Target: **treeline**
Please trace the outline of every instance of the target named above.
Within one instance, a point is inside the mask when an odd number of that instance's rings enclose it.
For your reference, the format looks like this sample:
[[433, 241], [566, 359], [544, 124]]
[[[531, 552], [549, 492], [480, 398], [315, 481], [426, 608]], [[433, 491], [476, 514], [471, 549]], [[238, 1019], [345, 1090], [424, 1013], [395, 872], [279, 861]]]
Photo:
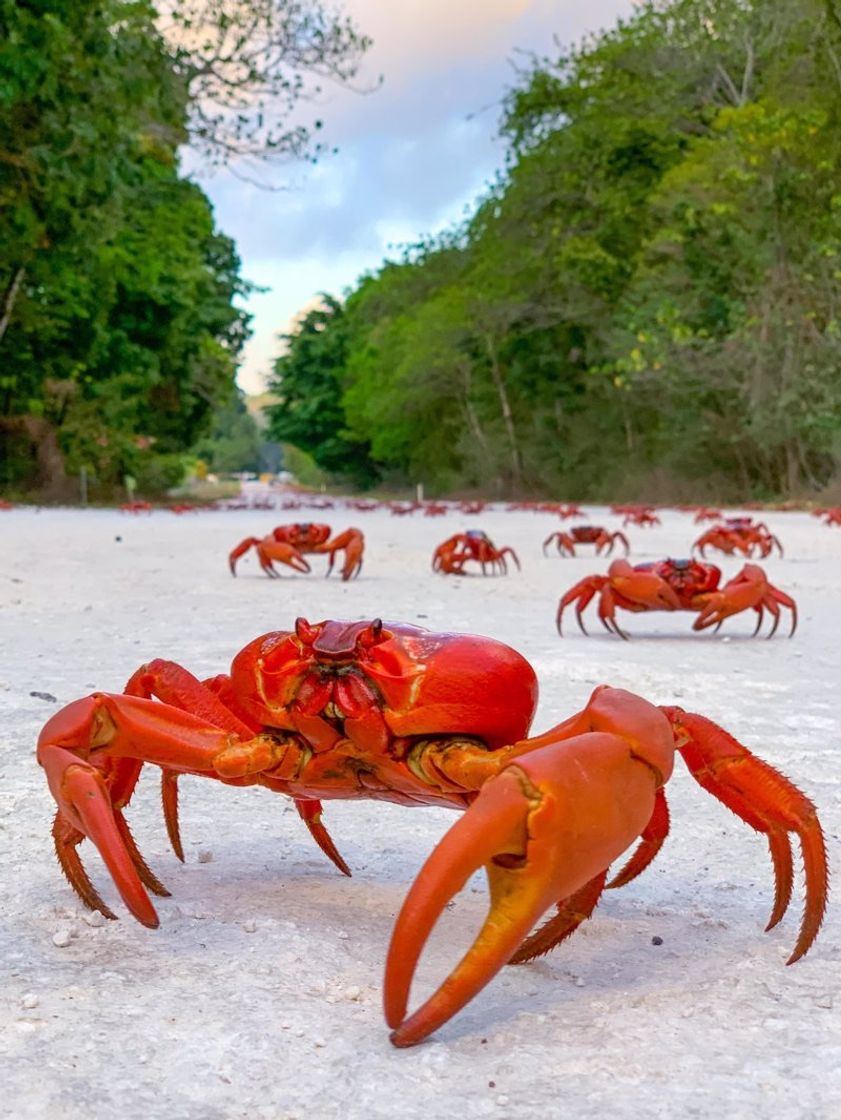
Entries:
[[243, 417], [234, 379], [249, 320], [235, 300], [248, 291], [233, 242], [216, 228], [208, 198], [179, 168], [178, 149], [187, 142], [210, 164], [318, 156], [312, 130], [286, 120], [294, 106], [309, 91], [308, 74], [349, 78], [368, 44], [346, 21], [328, 14], [316, 0], [163, 0], [158, 6], [141, 0], [0, 0], [0, 489], [62, 498], [77, 491], [70, 480], [83, 467], [104, 496], [130, 474], [143, 492], [161, 491], [181, 479], [184, 452], [226, 417]]
[[578, 497], [719, 498], [767, 497], [815, 491], [838, 479], [841, 442], [841, 7], [831, 0], [662, 0], [641, 5], [632, 19], [553, 60], [533, 59], [505, 99], [502, 131], [510, 146], [507, 167], [464, 225], [364, 277], [342, 302], [331, 298], [304, 318], [275, 367], [273, 435], [308, 450], [327, 471], [358, 484], [424, 482], [429, 493], [476, 489], [492, 494], [547, 493]]

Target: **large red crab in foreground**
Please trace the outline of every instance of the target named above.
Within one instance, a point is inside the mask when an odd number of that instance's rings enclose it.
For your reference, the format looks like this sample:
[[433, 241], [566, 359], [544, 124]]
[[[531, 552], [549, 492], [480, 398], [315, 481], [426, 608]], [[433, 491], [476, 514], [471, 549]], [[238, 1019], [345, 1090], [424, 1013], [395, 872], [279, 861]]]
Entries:
[[483, 530], [468, 530], [467, 532], [454, 534], [439, 545], [433, 553], [432, 566], [434, 571], [444, 574], [463, 575], [465, 566], [469, 562], [479, 563], [483, 575], [487, 574], [488, 568], [494, 576], [498, 569], [501, 574], [507, 574], [507, 565], [506, 556], [510, 555], [519, 570], [520, 566], [519, 560], [513, 548], [506, 546], [498, 549]]
[[[258, 785], [293, 798], [315, 841], [342, 872], [350, 873], [321, 821], [322, 798], [371, 798], [411, 805], [441, 805], [466, 811], [433, 851], [406, 897], [395, 926], [386, 966], [385, 1009], [395, 1045], [408, 1046], [426, 1037], [462, 1008], [506, 963], [522, 963], [553, 948], [591, 914], [604, 888], [621, 886], [638, 875], [655, 857], [669, 830], [664, 788], [677, 750], [698, 782], [768, 840], [777, 883], [769, 929], [783, 917], [790, 900], [793, 876], [790, 831], [799, 837], [805, 866], [806, 900], [800, 931], [788, 964], [800, 959], [815, 939], [826, 907], [827, 871], [823, 834], [813, 804], [791, 782], [706, 718], [603, 685], [594, 691], [584, 709], [536, 738], [526, 738], [538, 699], [534, 670], [518, 652], [490, 638], [430, 632], [401, 623], [324, 621], [313, 625], [299, 618], [294, 629], [256, 638], [235, 657], [230, 674], [202, 682], [175, 663], [156, 659], [133, 674], [123, 694], [98, 693], [73, 702], [48, 721], [39, 738], [38, 757], [58, 806], [53, 831], [59, 861], [70, 883], [87, 906], [113, 918], [82, 865], [77, 848], [86, 837], [96, 845], [129, 911], [150, 929], [159, 923], [147, 892], [167, 894], [138, 851], [124, 816], [144, 762], [162, 768], [164, 816], [175, 853], [183, 858], [177, 815], [177, 777], [183, 773], [207, 776], [233, 786]], [[490, 912], [473, 945], [433, 995], [407, 1018], [407, 1002], [416, 965], [429, 934], [448, 902], [483, 865], [490, 883]], [[639, 838], [634, 854], [608, 883], [608, 868]], [[557, 911], [534, 933], [531, 927], [552, 906]]]
[[797, 626], [797, 608], [794, 600], [769, 582], [763, 568], [754, 564], [746, 564], [736, 576], [720, 587], [721, 571], [714, 565], [687, 559], [668, 559], [633, 566], [624, 560], [612, 561], [607, 574], [585, 577], [562, 595], [557, 612], [557, 628], [561, 634], [563, 612], [568, 606], [575, 602], [577, 622], [584, 633], [583, 612], [594, 597], [598, 595], [598, 616], [605, 628], [624, 638], [629, 638], [616, 621], [616, 608], [637, 612], [660, 610], [687, 610], [699, 613], [692, 628], [699, 631], [713, 626], [717, 629], [725, 619], [749, 609], [758, 612], [754, 634], [758, 633], [766, 609], [772, 615], [773, 623], [768, 638], [774, 635], [780, 620], [781, 606], [792, 611], [791, 637]]
[[242, 541], [229, 553], [229, 567], [232, 575], [236, 576], [236, 562], [254, 546], [262, 570], [270, 577], [277, 578], [273, 563], [282, 563], [302, 573], [309, 573], [311, 568], [303, 553], [326, 553], [329, 557], [327, 576], [332, 573], [336, 552], [344, 550], [344, 560], [341, 572], [342, 580], [346, 581], [360, 573], [364, 551], [364, 536], [359, 529], [351, 528], [331, 539], [331, 526], [319, 523], [295, 523], [276, 527], [271, 534], [261, 539], [250, 537]]

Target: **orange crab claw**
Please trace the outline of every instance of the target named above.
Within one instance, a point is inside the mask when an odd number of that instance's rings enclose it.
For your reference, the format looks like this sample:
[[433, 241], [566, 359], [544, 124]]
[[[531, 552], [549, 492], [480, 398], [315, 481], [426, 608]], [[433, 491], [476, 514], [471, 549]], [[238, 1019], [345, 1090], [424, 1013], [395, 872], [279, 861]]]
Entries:
[[[143, 878], [131, 857], [131, 847], [127, 846], [116, 821], [107, 787], [100, 773], [92, 767], [79, 763], [75, 756], [58, 748], [54, 752], [52, 761], [65, 764], [60, 784], [61, 810], [57, 815], [53, 831], [59, 859], [71, 883], [88, 906], [102, 910], [106, 917], [115, 918], [113, 912], [102, 903], [75, 854], [75, 846], [81, 836], [87, 836], [96, 846], [126, 906], [140, 923], [150, 928], [158, 928], [159, 918], [143, 885]], [[156, 893], [169, 893], [159, 889]]]
[[[612, 733], [588, 732], [519, 757], [483, 787], [475, 802], [438, 844], [411, 889], [397, 919], [387, 959], [384, 991], [385, 1013], [394, 1045], [404, 1048], [422, 1040], [458, 1012], [518, 951], [534, 924], [551, 905], [574, 894], [603, 871], [642, 832], [653, 812], [656, 777], [651, 768], [629, 754], [628, 741]], [[485, 866], [490, 886], [490, 911], [476, 939], [454, 970], [420, 1008], [405, 1018], [410, 988], [421, 952], [444, 907], [480, 866]]]

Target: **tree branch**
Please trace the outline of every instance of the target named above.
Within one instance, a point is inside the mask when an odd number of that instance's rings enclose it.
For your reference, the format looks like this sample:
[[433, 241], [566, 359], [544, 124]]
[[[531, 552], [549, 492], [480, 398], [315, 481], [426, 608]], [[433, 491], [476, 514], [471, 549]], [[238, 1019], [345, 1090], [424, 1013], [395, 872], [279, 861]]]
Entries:
[[2, 314], [0, 314], [0, 339], [1, 341], [10, 323], [13, 309], [19, 290], [25, 275], [25, 268], [20, 265], [14, 273], [4, 296], [2, 307]]

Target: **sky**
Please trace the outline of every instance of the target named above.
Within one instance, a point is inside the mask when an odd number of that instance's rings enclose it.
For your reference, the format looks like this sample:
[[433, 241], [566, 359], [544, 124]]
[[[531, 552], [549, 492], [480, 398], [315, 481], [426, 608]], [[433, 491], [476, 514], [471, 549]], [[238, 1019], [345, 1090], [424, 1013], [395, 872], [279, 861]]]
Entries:
[[252, 294], [244, 304], [252, 316], [253, 337], [248, 343], [238, 381], [247, 393], [261, 393], [281, 345], [278, 336], [288, 331], [301, 311], [311, 307], [322, 290], [339, 297], [365, 272], [376, 269], [386, 257], [399, 255], [400, 247], [458, 222], [504, 163], [505, 144], [496, 137], [502, 97], [516, 82], [515, 62], [522, 51], [555, 58], [558, 44], [578, 43], [585, 34], [612, 26], [633, 10], [630, 0], [347, 0], [340, 6], [374, 42], [351, 89], [327, 88], [312, 113], [325, 123], [319, 139], [340, 149], [314, 165], [289, 165], [271, 170], [272, 183], [284, 189], [268, 191], [241, 179], [242, 168], [196, 176], [213, 203], [219, 228], [236, 241], [244, 278], [267, 290]]

